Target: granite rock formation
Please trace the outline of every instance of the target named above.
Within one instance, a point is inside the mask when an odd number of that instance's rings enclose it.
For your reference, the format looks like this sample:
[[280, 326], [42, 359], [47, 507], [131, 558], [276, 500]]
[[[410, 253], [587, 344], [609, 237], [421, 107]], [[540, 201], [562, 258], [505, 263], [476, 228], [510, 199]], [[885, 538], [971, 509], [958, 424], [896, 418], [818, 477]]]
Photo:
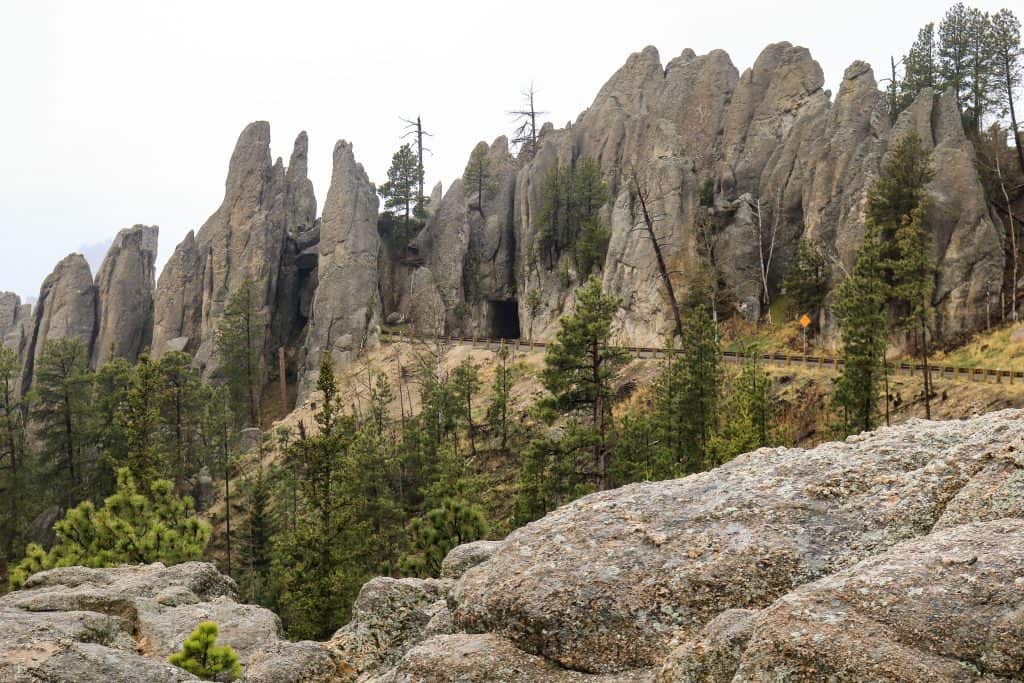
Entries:
[[197, 364], [210, 374], [216, 371], [215, 332], [231, 295], [246, 281], [252, 283], [259, 313], [269, 333], [263, 341], [268, 355], [292, 339], [295, 326], [302, 327], [298, 277], [282, 279], [282, 273], [298, 269], [286, 257], [296, 258], [298, 251], [289, 248], [292, 233], [300, 234], [314, 229], [316, 204], [306, 173], [307, 140], [304, 133], [297, 138], [288, 171], [280, 158], [273, 163], [270, 153], [270, 127], [265, 121], [248, 124], [239, 137], [230, 161], [223, 203], [195, 234], [190, 233], [174, 252], [158, 279], [154, 316], [153, 347], [158, 354], [169, 348], [181, 348], [193, 354]]
[[867, 192], [893, 139], [914, 129], [928, 145], [937, 174], [931, 187], [929, 219], [939, 271], [935, 298], [943, 341], [952, 342], [984, 323], [987, 308], [997, 301], [1004, 263], [997, 226], [990, 215], [973, 163], [973, 152], [959, 125], [953, 98], [923, 93], [893, 127], [870, 66], [858, 60], [847, 69], [834, 102], [824, 87], [824, 74], [805, 48], [779, 43], [768, 46], [741, 76], [722, 50], [699, 56], [688, 50], [663, 66], [654, 47], [632, 55], [575, 122], [561, 130], [545, 127], [535, 156], [511, 158], [501, 139], [490, 148], [496, 183], [489, 193], [485, 221], [470, 209], [461, 185], [452, 184], [418, 242], [446, 310], [447, 330], [488, 334], [495, 326], [495, 302], [514, 303], [521, 328], [545, 337], [554, 334], [559, 316], [572, 308], [572, 292], [581, 279], [567, 253], [553, 266], [536, 257], [543, 179], [555, 163], [572, 164], [587, 156], [599, 161], [612, 196], [602, 212], [612, 236], [602, 272], [606, 288], [622, 298], [618, 335], [636, 344], [659, 343], [672, 330], [672, 319], [650, 241], [643, 236], [636, 183], [652, 198], [656, 229], [676, 291], [683, 295], [697, 278], [714, 278], [734, 311], [753, 319], [763, 314], [761, 243], [772, 246], [771, 264], [765, 263], [769, 295], [776, 295], [798, 239], [805, 237], [823, 245], [832, 264], [834, 284], [851, 267], [864, 234], [862, 211]]
[[12, 292], [0, 292], [0, 344], [14, 351], [20, 360], [24, 363], [24, 354], [30, 340], [32, 317], [32, 304], [22, 304], [20, 297]]
[[22, 390], [27, 392], [31, 385], [35, 366], [45, 349], [47, 341], [62, 339], [75, 339], [83, 344], [88, 358], [91, 354], [94, 339], [97, 305], [97, 293], [88, 263], [81, 254], [71, 254], [58, 263], [54, 270], [43, 282], [37, 302], [34, 307], [30, 338], [23, 354]]
[[[711, 471], [678, 480], [638, 484], [584, 497], [509, 535], [503, 542], [486, 548], [479, 565], [459, 560], [476, 556], [476, 544], [453, 550], [444, 564], [453, 568], [442, 582], [374, 580], [363, 589], [373, 596], [331, 643], [366, 681], [483, 681], [494, 671], [508, 672], [508, 680], [762, 681], [888, 681], [977, 680], [987, 674], [1007, 680], [1020, 673], [1021, 622], [1024, 516], [1020, 495], [1024, 474], [1024, 416], [1015, 410], [954, 422], [917, 421], [809, 449], [760, 449]], [[376, 656], [377, 668], [366, 668], [365, 643], [387, 643], [387, 656]]]
[[1011, 680], [1020, 676], [1024, 642], [1021, 606], [1024, 602], [1024, 583], [1019, 579], [1024, 562], [1024, 518], [958, 525], [899, 545], [850, 568], [794, 590], [758, 614], [733, 680], [770, 680], [899, 681], [946, 681]]
[[[308, 174], [308, 137], [298, 135], [288, 165], [271, 158], [269, 124], [255, 121], [241, 132], [230, 161], [223, 202], [204, 224], [176, 247], [156, 286], [152, 330], [141, 329], [148, 283], [148, 246], [126, 260], [119, 239], [99, 276], [91, 304], [83, 272], [74, 310], [50, 325], [67, 287], [47, 284], [31, 325], [10, 300], [0, 301], [0, 333], [24, 357], [26, 383], [43, 340], [66, 334], [84, 339], [96, 364], [114, 355], [136, 356], [150, 338], [156, 355], [171, 349], [189, 351], [208, 377], [216, 374], [215, 336], [225, 305], [244, 280], [253, 282], [263, 323], [266, 380], [276, 380], [278, 348], [286, 348], [286, 379], [302, 399], [311, 391], [325, 349], [341, 364], [375, 341], [377, 327], [386, 320], [421, 333], [550, 338], [574, 305], [573, 292], [583, 279], [570, 252], [540, 256], [544, 179], [555, 165], [572, 166], [586, 156], [599, 163], [610, 197], [598, 212], [611, 236], [599, 273], [607, 290], [622, 300], [614, 331], [621, 342], [658, 345], [673, 331], [673, 317], [638, 203], [640, 189], [648, 197], [655, 230], [677, 297], [683, 300], [697, 283], [715, 283], [722, 316], [762, 317], [767, 299], [776, 297], [799, 239], [813, 240], [825, 250], [833, 289], [851, 268], [864, 236], [863, 211], [867, 193], [893, 141], [912, 130], [924, 140], [937, 175], [929, 188], [928, 220], [938, 272], [934, 294], [938, 344], [950, 345], [983, 326], [999, 305], [1005, 266], [999, 219], [990, 212], [952, 94], [924, 91], [893, 123], [870, 66], [857, 60], [847, 68], [834, 98], [825, 88], [823, 71], [805, 48], [782, 42], [769, 45], [742, 74], [721, 49], [700, 56], [688, 49], [664, 64], [653, 46], [631, 55], [578, 118], [559, 130], [545, 123], [534, 153], [513, 154], [505, 137], [478, 144], [490, 170], [486, 182], [473, 188], [473, 173], [431, 193], [424, 229], [402, 250], [379, 237], [376, 190], [344, 140], [335, 146], [333, 177], [321, 218]], [[833, 340], [836, 327], [826, 306], [819, 324]], [[61, 264], [61, 279], [83, 265]]]
[[375, 187], [370, 182], [362, 166], [355, 161], [352, 145], [341, 139], [334, 148], [332, 181], [325, 202], [320, 225], [316, 291], [313, 298], [310, 322], [305, 341], [305, 366], [300, 382], [299, 394], [304, 396], [315, 386], [323, 354], [330, 353], [335, 364], [351, 361], [359, 350], [372, 343], [382, 319], [382, 305], [378, 284], [378, 257], [380, 250], [380, 240], [377, 230], [378, 200]]
[[97, 300], [97, 325], [92, 352], [92, 366], [98, 367], [115, 358], [125, 358], [133, 363], [142, 352], [150, 347], [153, 324], [153, 314], [158, 233], [158, 227], [138, 225], [121, 231], [114, 240], [96, 276]]
[[197, 681], [196, 677], [165, 663], [200, 621], [215, 620], [220, 628], [220, 641], [234, 647], [244, 668], [244, 680], [276, 683], [341, 680], [331, 651], [317, 643], [285, 641], [279, 618], [267, 609], [237, 603], [237, 590], [232, 578], [220, 575], [211, 564], [194, 562], [167, 567], [161, 564], [126, 566], [113, 569], [63, 568], [42, 572], [30, 578], [23, 589], [0, 598], [0, 612], [5, 627], [0, 635], [0, 680], [101, 682], [114, 681]]

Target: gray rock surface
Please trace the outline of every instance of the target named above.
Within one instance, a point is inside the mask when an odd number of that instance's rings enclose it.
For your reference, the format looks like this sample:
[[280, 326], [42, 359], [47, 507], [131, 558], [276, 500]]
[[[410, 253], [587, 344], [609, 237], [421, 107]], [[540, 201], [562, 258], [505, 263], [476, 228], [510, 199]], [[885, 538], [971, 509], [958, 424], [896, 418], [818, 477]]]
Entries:
[[[672, 318], [650, 242], [638, 229], [642, 220], [631, 179], [633, 172], [652, 197], [656, 228], [677, 293], [682, 297], [701, 271], [715, 271], [730, 309], [752, 319], [762, 315], [759, 223], [776, 240], [768, 276], [770, 292], [777, 293], [798, 240], [803, 236], [822, 243], [832, 267], [832, 284], [837, 284], [852, 265], [864, 235], [862, 212], [867, 192], [893, 139], [913, 128], [927, 142], [938, 175], [928, 191], [932, 202], [928, 217], [939, 271], [935, 299], [943, 341], [951, 342], [980, 327], [988, 304], [997, 304], [1003, 263], [996, 225], [990, 217], [973, 162], [973, 152], [960, 127], [952, 97], [924, 93], [891, 127], [884, 97], [868, 64], [856, 60], [846, 70], [834, 101], [823, 88], [824, 74], [807, 49], [782, 42], [767, 46], [742, 76], [720, 49], [701, 56], [688, 49], [664, 65], [652, 46], [632, 55], [600, 90], [590, 107], [565, 129], [544, 128], [540, 147], [532, 158], [510, 156], [503, 138], [488, 149], [495, 176], [481, 217], [464, 187], [451, 186], [417, 242], [446, 309], [445, 332], [486, 334], [492, 327], [491, 301], [516, 302], [522, 329], [542, 338], [554, 336], [559, 317], [573, 308], [572, 293], [582, 278], [568, 253], [549, 264], [538, 257], [543, 178], [557, 162], [567, 165], [587, 156], [599, 161], [612, 197], [600, 212], [612, 233], [603, 269], [604, 285], [624, 302], [617, 321], [618, 337], [635, 344], [659, 344], [672, 329]], [[708, 183], [714, 206], [701, 207], [701, 190]], [[530, 295], [540, 300], [536, 308], [524, 305]]]
[[5, 292], [0, 292], [0, 342], [2, 342], [6, 337], [15, 327], [21, 308], [21, 299], [16, 293], [3, 291]]
[[657, 683], [687, 683], [699, 681], [703, 683], [730, 683], [733, 679], [741, 658], [753, 631], [757, 615], [756, 611], [744, 609], [730, 609], [722, 612], [714, 618], [690, 641], [671, 651], [656, 677]]
[[433, 637], [421, 643], [408, 652], [393, 670], [366, 679], [367, 683], [489, 683], [495, 681], [506, 683], [644, 683], [651, 680], [652, 672], [642, 671], [608, 675], [595, 675], [565, 670], [542, 658], [519, 650], [510, 641], [491, 634], [453, 634]]
[[319, 643], [284, 641], [279, 617], [260, 606], [239, 604], [234, 580], [220, 574], [210, 563], [191, 562], [178, 565], [127, 565], [110, 569], [71, 567], [41, 572], [29, 578], [23, 589], [0, 597], [0, 615], [6, 628], [0, 630], [0, 680], [76, 681], [199, 680], [165, 662], [201, 621], [214, 620], [220, 628], [219, 642], [231, 645], [239, 655], [246, 681], [327, 682], [340, 680], [338, 665], [330, 651]]
[[[28, 304], [22, 304], [19, 296], [10, 292], [0, 292], [0, 344], [14, 351], [18, 359], [20, 367], [25, 368], [27, 350], [31, 341], [32, 323], [32, 306]], [[22, 389], [20, 379], [16, 379], [13, 389], [15, 395], [19, 395]]]
[[186, 338], [186, 348], [208, 375], [216, 371], [215, 333], [229, 299], [245, 280], [253, 282], [258, 312], [269, 332], [263, 343], [268, 355], [300, 333], [299, 290], [294, 263], [296, 252], [289, 235], [310, 230], [317, 208], [306, 174], [306, 134], [299, 135], [292, 156], [292, 168], [286, 170], [280, 159], [273, 163], [270, 153], [270, 128], [267, 122], [252, 122], [242, 131], [230, 160], [223, 202], [198, 231], [179, 244], [161, 273], [157, 288], [154, 313], [153, 348], [158, 354], [166, 351], [171, 340]]
[[915, 683], [929, 681], [1017, 680], [1024, 660], [1024, 520], [1017, 518], [955, 526], [897, 546], [848, 569], [796, 589], [759, 613], [734, 681], [867, 681]]
[[118, 232], [96, 276], [98, 316], [92, 355], [92, 367], [98, 367], [115, 358], [123, 358], [133, 363], [142, 351], [149, 347], [152, 339], [155, 280], [155, 270], [159, 229], [155, 226], [138, 225]]
[[441, 578], [458, 579], [468, 570], [490, 559], [503, 545], [503, 541], [482, 540], [455, 546], [446, 556], [442, 562], [441, 569]]
[[71, 254], [58, 263], [54, 270], [43, 282], [37, 302], [33, 310], [30, 341], [24, 351], [22, 388], [25, 392], [31, 386], [35, 365], [43, 354], [47, 341], [62, 339], [77, 339], [85, 346], [86, 358], [90, 357], [96, 318], [97, 295], [89, 266], [82, 254]]
[[[763, 449], [740, 457], [715, 470], [678, 480], [633, 485], [584, 497], [511, 534], [489, 561], [466, 572], [452, 592], [456, 628], [472, 632], [491, 632], [510, 639], [516, 646], [578, 671], [613, 672], [659, 664], [674, 638], [687, 641], [724, 609], [761, 609], [796, 587], [884, 551], [901, 541], [927, 534], [941, 519], [952, 500], [960, 511], [986, 507], [964, 499], [971, 496], [1009, 495], [1017, 484], [1010, 480], [1016, 469], [993, 470], [998, 454], [1024, 436], [1024, 425], [1017, 411], [1007, 411], [959, 422], [918, 421], [811, 449]], [[986, 486], [968, 486], [977, 475], [985, 476]]]
[[902, 113], [894, 126], [893, 139], [911, 130], [916, 131], [930, 151], [935, 177], [929, 187], [926, 223], [932, 236], [935, 258], [939, 269], [934, 296], [938, 317], [937, 324], [946, 338], [961, 341], [970, 332], [986, 325], [986, 302], [992, 302], [997, 310], [1003, 265], [1003, 254], [999, 244], [1001, 229], [992, 219], [976, 169], [975, 153], [963, 130], [953, 91], [935, 94], [927, 90], [920, 94], [912, 106]]
[[406, 311], [406, 317], [410, 322], [411, 328], [416, 334], [425, 335], [440, 335], [445, 333], [446, 308], [437, 287], [431, 270], [425, 267], [417, 267], [410, 273], [404, 302], [400, 309]]
[[299, 396], [306, 396], [315, 386], [323, 354], [330, 353], [335, 364], [351, 361], [361, 349], [375, 341], [383, 315], [377, 277], [380, 242], [376, 224], [379, 199], [362, 166], [355, 161], [352, 144], [340, 139], [334, 149], [332, 181], [325, 201], [320, 228], [318, 282], [305, 344], [305, 366], [300, 381]]
[[398, 579], [380, 577], [367, 582], [361, 589], [353, 608], [351, 621], [334, 634], [330, 642], [348, 668], [359, 674], [392, 665], [414, 645], [426, 637], [429, 624], [436, 615], [447, 611], [443, 601], [452, 585], [451, 581], [412, 578]]

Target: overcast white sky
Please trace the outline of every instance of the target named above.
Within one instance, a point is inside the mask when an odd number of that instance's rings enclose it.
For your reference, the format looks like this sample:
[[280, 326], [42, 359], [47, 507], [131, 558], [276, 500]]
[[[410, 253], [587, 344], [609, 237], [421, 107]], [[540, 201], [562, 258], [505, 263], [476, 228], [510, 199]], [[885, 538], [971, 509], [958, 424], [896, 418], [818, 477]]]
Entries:
[[[304, 128], [310, 136], [310, 171], [321, 206], [329, 184], [331, 151], [336, 138], [351, 140], [372, 181], [381, 183], [402, 131], [401, 116], [422, 115], [433, 153], [426, 161], [428, 185], [460, 175], [473, 144], [510, 131], [506, 110], [516, 107], [520, 91], [533, 80], [540, 92], [539, 104], [558, 127], [575, 118], [630, 53], [655, 44], [664, 63], [689, 46], [699, 53], [724, 48], [742, 72], [767, 43], [784, 40], [808, 47], [825, 71], [828, 87], [835, 87], [849, 62], [863, 58], [884, 72], [890, 54], [905, 52], [921, 25], [940, 18], [952, 0], [774, 1], [688, 2], [684, 0], [437, 2], [175, 1], [104, 1], [0, 0], [0, 287], [33, 297], [56, 262], [72, 251], [85, 252], [96, 268], [108, 241], [119, 229], [138, 223], [160, 225], [161, 266], [188, 230], [198, 228], [221, 201], [228, 160], [239, 132], [251, 120], [271, 122], [273, 155], [288, 158], [295, 135]], [[972, 3], [989, 11], [1005, 5], [1024, 16], [1023, 0]]]

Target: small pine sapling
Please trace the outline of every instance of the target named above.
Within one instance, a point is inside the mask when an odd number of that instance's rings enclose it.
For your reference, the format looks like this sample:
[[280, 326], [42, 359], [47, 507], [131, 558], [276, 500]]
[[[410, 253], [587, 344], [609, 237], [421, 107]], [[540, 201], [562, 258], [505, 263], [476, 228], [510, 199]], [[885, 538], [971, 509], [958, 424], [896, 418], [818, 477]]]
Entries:
[[216, 644], [219, 629], [215, 622], [208, 621], [200, 623], [197, 627], [183, 643], [181, 651], [170, 656], [168, 660], [170, 664], [183, 669], [205, 680], [223, 680], [234, 681], [242, 675], [237, 653], [229, 646]]

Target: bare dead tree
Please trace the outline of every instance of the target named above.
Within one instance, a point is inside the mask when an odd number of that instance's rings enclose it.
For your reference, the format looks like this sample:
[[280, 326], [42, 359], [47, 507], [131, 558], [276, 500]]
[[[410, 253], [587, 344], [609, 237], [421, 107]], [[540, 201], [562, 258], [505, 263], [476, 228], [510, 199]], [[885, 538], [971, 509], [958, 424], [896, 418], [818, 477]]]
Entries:
[[705, 261], [709, 271], [710, 289], [710, 298], [712, 318], [716, 328], [719, 320], [717, 307], [718, 301], [718, 283], [719, 275], [717, 257], [715, 250], [715, 236], [714, 223], [711, 216], [703, 209], [699, 211], [695, 226], [698, 251]]
[[414, 136], [416, 143], [419, 167], [418, 198], [417, 206], [422, 209], [425, 206], [424, 201], [424, 152], [430, 150], [424, 147], [423, 140], [424, 136], [432, 136], [432, 134], [423, 130], [421, 118], [418, 114], [415, 121], [403, 118], [400, 119], [406, 124], [406, 131], [402, 136], [403, 139]]
[[1004, 200], [1009, 223], [1009, 232], [1011, 245], [1011, 266], [1012, 270], [1011, 293], [1011, 318], [1013, 322], [1017, 320], [1018, 281], [1019, 275], [1018, 269], [1019, 257], [1016, 236], [1016, 230], [1012, 208], [1004, 177], [999, 160], [999, 149], [994, 156], [996, 173]]
[[655, 229], [655, 221], [649, 209], [650, 195], [648, 188], [640, 183], [635, 168], [631, 172], [631, 179], [640, 204], [643, 223], [647, 236], [651, 241], [660, 275], [673, 315], [676, 335], [682, 338], [683, 330], [680, 309], [668, 269], [663, 255], [662, 242]]
[[760, 197], [753, 206], [756, 219], [755, 228], [759, 251], [759, 261], [761, 281], [761, 302], [767, 312], [767, 321], [771, 323], [769, 278], [777, 237], [781, 222], [781, 202], [782, 188], [780, 187], [772, 217], [771, 226], [766, 227]]
[[535, 99], [537, 92], [532, 81], [529, 88], [521, 94], [523, 98], [521, 109], [508, 111], [508, 115], [513, 117], [517, 127], [513, 134], [512, 144], [518, 146], [521, 154], [525, 151], [528, 158], [536, 154], [538, 138], [537, 118], [548, 113], [536, 110]]

